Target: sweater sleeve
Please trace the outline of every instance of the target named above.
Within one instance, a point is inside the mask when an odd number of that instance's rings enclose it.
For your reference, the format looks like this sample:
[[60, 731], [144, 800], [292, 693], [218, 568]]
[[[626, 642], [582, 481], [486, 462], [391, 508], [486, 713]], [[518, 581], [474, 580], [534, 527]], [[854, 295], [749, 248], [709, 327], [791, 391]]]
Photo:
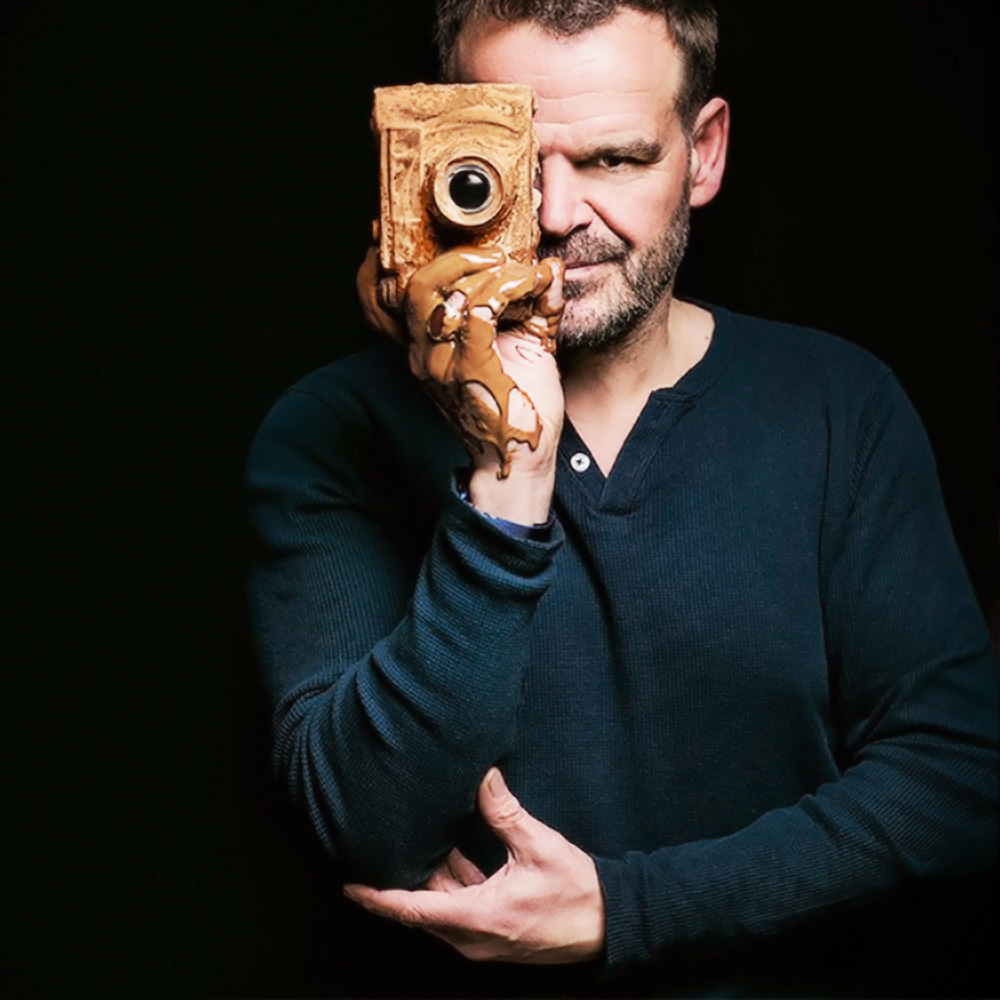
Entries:
[[771, 811], [729, 836], [596, 860], [607, 910], [606, 963], [611, 973], [679, 947], [712, 947], [770, 935], [885, 892], [911, 879], [964, 874], [995, 864], [997, 845], [997, 660], [947, 523], [930, 448], [918, 419], [895, 380], [887, 374], [869, 396], [859, 423], [850, 478], [848, 507], [822, 578], [826, 639], [841, 775], [789, 807]]
[[527, 645], [519, 640], [549, 582], [561, 535], [557, 524], [549, 541], [515, 539], [452, 494], [447, 497], [415, 585], [389, 531], [357, 485], [357, 430], [324, 399], [293, 390], [277, 404], [257, 436], [248, 465], [250, 516], [257, 550], [250, 578], [250, 609], [262, 671], [275, 701], [274, 750], [277, 771], [306, 812], [320, 839], [350, 877], [378, 885], [409, 887], [421, 884], [455, 843], [455, 825], [474, 810], [476, 789], [484, 773], [511, 745]]

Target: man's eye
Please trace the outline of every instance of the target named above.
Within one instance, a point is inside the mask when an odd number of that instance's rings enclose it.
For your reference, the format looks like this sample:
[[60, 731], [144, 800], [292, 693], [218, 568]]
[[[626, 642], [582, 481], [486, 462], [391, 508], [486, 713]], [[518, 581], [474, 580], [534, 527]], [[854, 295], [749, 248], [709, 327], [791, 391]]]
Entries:
[[628, 162], [627, 158], [623, 156], [612, 154], [605, 154], [600, 157], [600, 165], [607, 168], [614, 169], [623, 166]]

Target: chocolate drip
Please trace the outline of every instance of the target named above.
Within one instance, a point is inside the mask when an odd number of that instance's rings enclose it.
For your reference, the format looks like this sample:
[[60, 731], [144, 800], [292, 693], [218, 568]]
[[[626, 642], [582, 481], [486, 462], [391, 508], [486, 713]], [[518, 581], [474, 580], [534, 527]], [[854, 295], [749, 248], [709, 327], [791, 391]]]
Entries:
[[495, 450], [500, 463], [498, 479], [509, 475], [511, 449], [521, 442], [534, 451], [540, 441], [541, 425], [536, 412], [533, 427], [516, 426], [509, 418], [514, 394], [521, 396], [527, 412], [534, 412], [534, 404], [505, 371], [494, 345], [497, 321], [511, 302], [527, 302], [533, 311], [520, 327], [538, 339], [543, 349], [554, 353], [563, 300], [552, 287], [561, 285], [562, 263], [552, 258], [531, 266], [507, 261], [502, 251], [496, 249], [462, 248], [441, 255], [411, 278], [406, 306], [411, 333], [410, 364], [415, 374], [423, 379], [433, 399], [459, 430], [470, 449], [482, 454], [487, 447]]

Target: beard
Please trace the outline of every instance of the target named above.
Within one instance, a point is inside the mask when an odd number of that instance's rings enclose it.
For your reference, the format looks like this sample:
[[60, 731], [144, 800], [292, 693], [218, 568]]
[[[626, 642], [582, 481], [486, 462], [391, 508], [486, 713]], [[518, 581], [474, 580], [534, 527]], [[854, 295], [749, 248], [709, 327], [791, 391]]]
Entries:
[[555, 256], [567, 262], [608, 263], [615, 269], [612, 274], [587, 281], [566, 282], [564, 289], [566, 305], [559, 329], [560, 348], [582, 348], [605, 350], [622, 342], [652, 311], [672, 288], [687, 246], [689, 227], [688, 183], [684, 193], [660, 238], [644, 247], [630, 246], [627, 241], [613, 234], [596, 236], [586, 231], [576, 232], [561, 240], [543, 241], [539, 246], [539, 258]]

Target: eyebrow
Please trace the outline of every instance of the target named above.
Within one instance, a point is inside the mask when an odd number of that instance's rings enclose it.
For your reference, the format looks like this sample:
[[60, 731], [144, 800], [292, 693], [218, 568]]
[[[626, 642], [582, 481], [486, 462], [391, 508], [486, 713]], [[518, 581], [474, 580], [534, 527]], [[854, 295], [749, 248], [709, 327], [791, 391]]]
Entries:
[[584, 158], [588, 160], [598, 159], [604, 156], [612, 156], [650, 162], [657, 159], [662, 151], [662, 146], [659, 142], [642, 139], [635, 139], [617, 143], [608, 143], [595, 148], [587, 153]]

